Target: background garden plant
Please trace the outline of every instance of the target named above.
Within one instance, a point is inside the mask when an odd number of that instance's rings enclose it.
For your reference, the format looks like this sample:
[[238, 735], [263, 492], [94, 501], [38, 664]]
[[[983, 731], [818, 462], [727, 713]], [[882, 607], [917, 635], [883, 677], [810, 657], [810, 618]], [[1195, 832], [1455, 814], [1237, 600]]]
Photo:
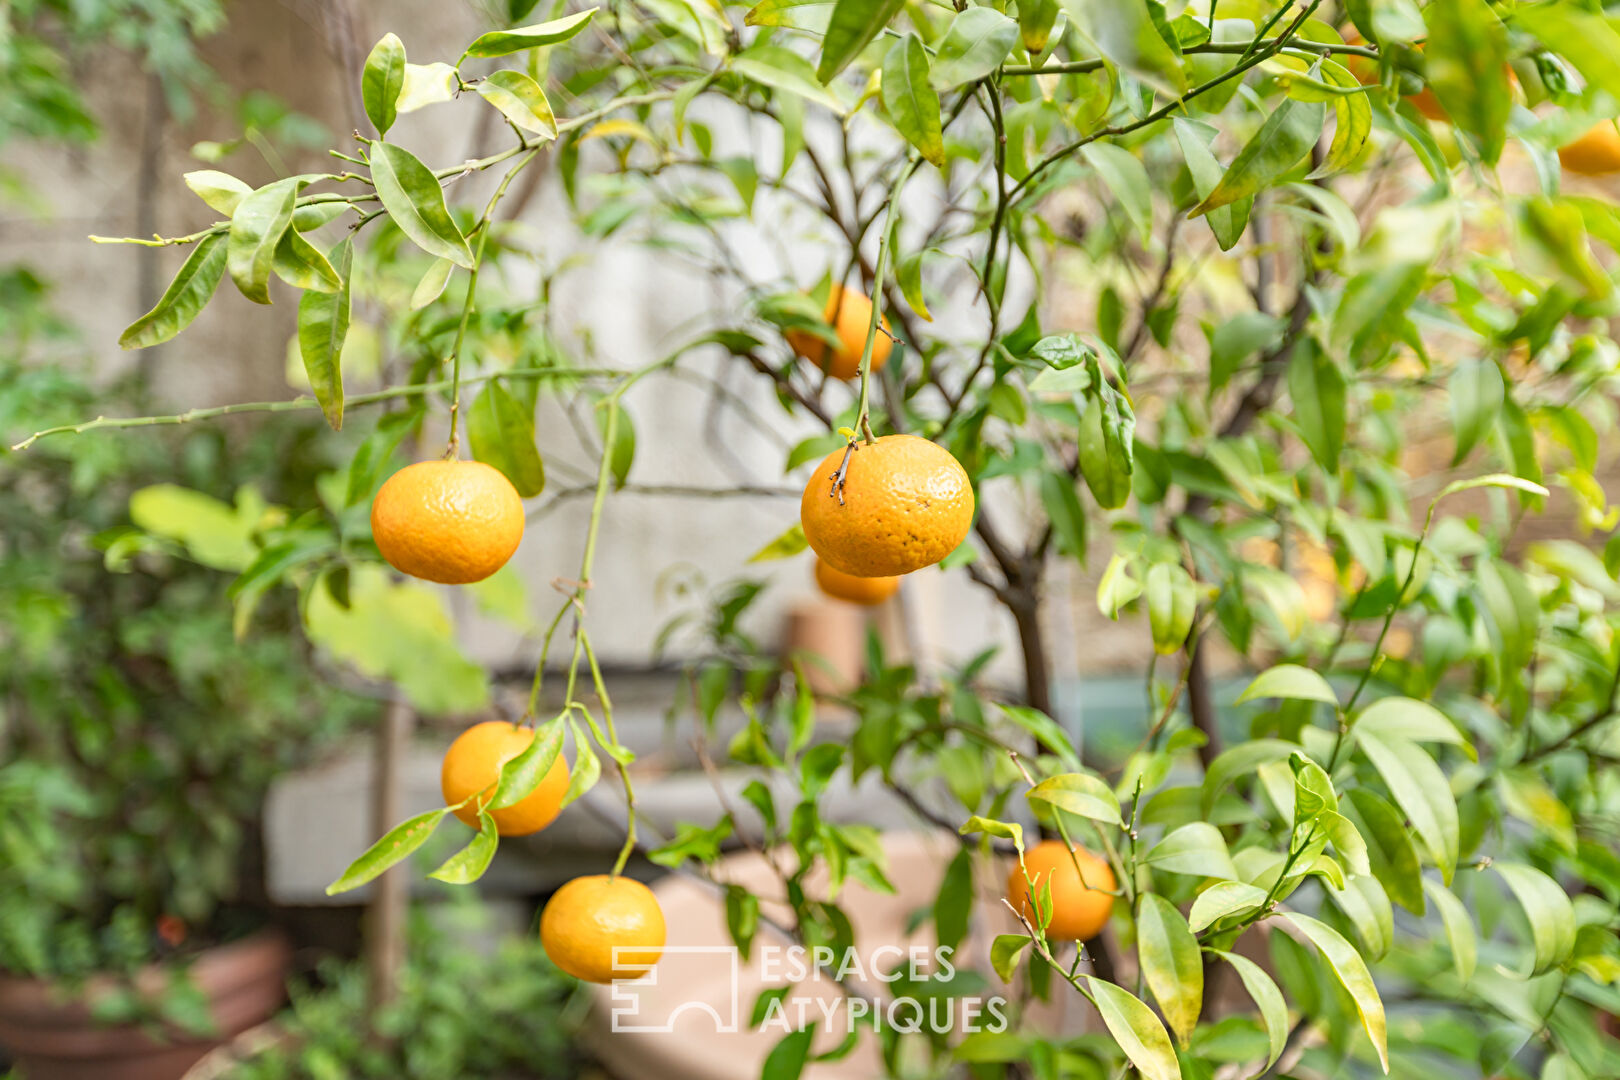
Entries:
[[[715, 654], [690, 672], [691, 705], [706, 726], [734, 698], [750, 718], [726, 756], [796, 780], [802, 800], [781, 816], [762, 785], [748, 789], [766, 832], [747, 841], [792, 850], [782, 884], [804, 941], [847, 942], [840, 883], [889, 888], [875, 830], [823, 821], [816, 806], [834, 775], [876, 773], [963, 844], [930, 913], [940, 944], [960, 944], [971, 916], [973, 863], [1021, 851], [1035, 822], [1106, 856], [1118, 885], [1112, 932], [1073, 952], [1033, 919], [991, 949], [995, 978], [1092, 1000], [1110, 1037], [1051, 1038], [1026, 1025], [953, 1044], [879, 1034], [890, 1068], [1166, 1077], [1286, 1068], [1295, 1074], [1612, 1076], [1620, 868], [1616, 859], [1617, 515], [1601, 484], [1613, 413], [1615, 205], [1592, 188], [1565, 187], [1557, 150], [1620, 110], [1620, 19], [1568, 0], [1497, 7], [1480, 0], [1168, 8], [1152, 0], [986, 4], [646, 1], [568, 14], [513, 4], [506, 28], [412, 61], [391, 35], [372, 50], [360, 89], [374, 132], [337, 151], [332, 173], [283, 178], [258, 189], [211, 169], [186, 177], [202, 201], [195, 233], [135, 242], [185, 251], [174, 285], [123, 342], [148, 347], [180, 333], [226, 277], [251, 300], [299, 292], [299, 351], [313, 398], [64, 424], [18, 442], [29, 453], [106, 428], [197, 422], [228, 413], [319, 408], [332, 426], [363, 431], [350, 460], [289, 512], [233, 527], [227, 506], [138, 515], [144, 535], [233, 573], [236, 631], [252, 641], [269, 597], [290, 585], [309, 639], [435, 712], [482, 706], [486, 676], [461, 656], [423, 588], [387, 576], [367, 535], [369, 499], [403, 455], [465, 450], [543, 500], [546, 472], [533, 438], [537, 401], [560, 402], [598, 463], [582, 565], [546, 624], [527, 716], [538, 737], [503, 769], [492, 807], [517, 802], [565, 752], [575, 799], [611, 767], [630, 809], [620, 869], [639, 844], [661, 865], [711, 864], [735, 835], [731, 816], [652, 841], [636, 828], [631, 772], [586, 617], [604, 508], [634, 471], [636, 391], [670, 370], [709, 372], [717, 355], [771, 383], [784, 412], [824, 426], [782, 463], [791, 472], [872, 434], [919, 433], [950, 449], [978, 489], [973, 534], [940, 565], [989, 589], [1017, 625], [1025, 683], [1016, 701], [982, 682], [983, 657], [943, 672], [892, 662], [874, 641], [848, 741], [820, 739], [803, 674], [761, 654], [735, 627], [753, 592], [734, 588], [709, 623]], [[525, 169], [554, 169], [587, 236], [630, 235], [712, 273], [728, 297], [664, 358], [599, 357], [558, 333], [545, 299], [514, 295], [487, 271], [526, 258], [501, 210]], [[1075, 743], [1057, 720], [1040, 607], [1073, 562], [1103, 567], [1096, 601], [1154, 656], [1137, 747], [1117, 760]], [[495, 109], [513, 131], [510, 148], [473, 162], [422, 161], [387, 136], [424, 108]], [[786, 335], [847, 345], [823, 320], [833, 285], [874, 296], [856, 382], [824, 378]], [[383, 315], [409, 363], [403, 381], [345, 396], [342, 359], [357, 302]], [[420, 846], [449, 809], [404, 822], [333, 885], [359, 885]], [[1209, 668], [1230, 658], [1251, 670], [1244, 731], [1221, 728]], [[498, 845], [490, 820], [435, 876], [473, 882]], [[814, 1047], [808, 1032], [783, 1039], [766, 1074], [797, 1076]], [[758, 899], [734, 888], [726, 910], [740, 947], [758, 932]], [[1081, 283], [1083, 316], [1057, 315], [1038, 302], [1054, 278]], [[238, 566], [209, 559], [222, 532], [253, 550]], [[564, 685], [559, 714], [539, 715], [548, 665]], [[797, 555], [805, 538], [791, 529], [760, 557]], [[814, 867], [829, 872], [831, 897], [803, 888]]]

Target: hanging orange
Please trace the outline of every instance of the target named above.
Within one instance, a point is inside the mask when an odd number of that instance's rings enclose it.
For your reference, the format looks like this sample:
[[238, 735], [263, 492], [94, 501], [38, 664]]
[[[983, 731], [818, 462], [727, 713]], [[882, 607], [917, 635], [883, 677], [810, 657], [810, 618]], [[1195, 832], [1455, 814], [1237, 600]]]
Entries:
[[401, 573], [441, 584], [465, 584], [483, 580], [499, 570], [517, 549], [524, 531], [523, 502], [510, 481], [494, 467], [476, 461], [425, 461], [410, 465], [394, 474], [377, 493], [371, 511], [372, 534], [382, 556]]
[[[962, 544], [973, 521], [975, 502], [971, 483], [964, 469], [948, 451], [931, 441], [913, 435], [890, 435], [829, 454], [810, 477], [801, 500], [801, 525], [809, 545], [822, 560], [843, 573], [868, 578], [899, 576], [939, 562]], [[847, 454], [847, 469], [836, 493], [833, 481]]]
[[826, 596], [862, 606], [878, 606], [896, 594], [900, 586], [900, 578], [892, 576], [878, 577], [862, 577], [845, 573], [833, 567], [818, 557], [815, 563], [814, 576], [819, 587]]
[[[840, 343], [829, 352], [829, 344], [816, 335], [797, 330], [788, 331], [785, 337], [796, 352], [807, 360], [821, 367], [832, 377], [846, 381], [857, 377], [871, 323], [872, 301], [861, 290], [833, 284], [830, 289], [822, 320], [833, 327]], [[873, 340], [871, 371], [875, 373], [884, 367], [892, 350], [888, 321], [880, 316], [880, 327]]]
[[[498, 720], [477, 724], [463, 732], [450, 746], [441, 765], [441, 791], [448, 806], [466, 803], [455, 810], [457, 817], [474, 828], [480, 827], [478, 804], [492, 797], [502, 766], [529, 747], [536, 735], [534, 730]], [[533, 791], [515, 804], [490, 811], [501, 836], [522, 836], [541, 831], [557, 817], [569, 783], [569, 770], [561, 752]]]
[[1116, 879], [1107, 861], [1077, 845], [1072, 852], [1060, 841], [1046, 839], [1025, 853], [1022, 866], [1014, 865], [1008, 880], [1007, 895], [1009, 900], [1032, 925], [1036, 924], [1036, 909], [1030, 900], [1032, 892], [1037, 898], [1050, 882], [1051, 920], [1045, 931], [1049, 939], [1085, 941], [1095, 937], [1107, 923], [1113, 907]]

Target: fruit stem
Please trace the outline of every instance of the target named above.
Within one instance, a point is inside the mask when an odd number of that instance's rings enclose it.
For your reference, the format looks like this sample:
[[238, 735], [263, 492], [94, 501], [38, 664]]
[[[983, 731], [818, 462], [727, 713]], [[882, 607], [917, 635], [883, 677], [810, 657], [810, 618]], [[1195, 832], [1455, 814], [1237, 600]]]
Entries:
[[[868, 327], [859, 367], [860, 387], [857, 430], [869, 445], [875, 441], [869, 415], [872, 355], [881, 317], [881, 303], [884, 292], [884, 283], [892, 257], [892, 249], [900, 196], [907, 182], [921, 164], [922, 157], [913, 152], [905, 169], [888, 195], [884, 227], [874, 274], [873, 297]], [[839, 475], [835, 478], [834, 491], [842, 502], [842, 466]], [[849, 462], [846, 454], [844, 466]]]

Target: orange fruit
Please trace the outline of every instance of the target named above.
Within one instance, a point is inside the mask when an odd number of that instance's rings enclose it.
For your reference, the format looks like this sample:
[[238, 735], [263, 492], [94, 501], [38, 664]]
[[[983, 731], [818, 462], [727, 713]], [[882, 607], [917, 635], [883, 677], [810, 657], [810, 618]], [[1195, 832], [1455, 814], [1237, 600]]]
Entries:
[[1025, 852], [1023, 866], [1014, 865], [1008, 880], [1007, 898], [1033, 926], [1037, 923], [1036, 908], [1030, 900], [1031, 893], [1038, 898], [1049, 881], [1052, 911], [1051, 920], [1045, 931], [1048, 938], [1085, 941], [1095, 937], [1107, 923], [1113, 907], [1116, 879], [1106, 860], [1079, 846], [1073, 848], [1073, 858], [1062, 841], [1046, 840]]
[[[527, 748], [536, 736], [534, 730], [498, 720], [483, 722], [467, 729], [450, 745], [441, 766], [441, 789], [447, 805], [455, 805], [472, 796], [479, 796], [455, 811], [457, 817], [476, 829], [479, 825], [478, 803], [491, 798], [502, 766]], [[521, 836], [539, 832], [558, 816], [569, 781], [569, 769], [561, 753], [533, 791], [515, 804], [490, 811], [501, 836]]]
[[1581, 137], [1559, 149], [1558, 153], [1564, 168], [1570, 172], [1585, 175], [1602, 175], [1620, 172], [1620, 122], [1606, 120], [1596, 125]]
[[814, 569], [815, 579], [822, 592], [830, 597], [863, 606], [873, 606], [880, 605], [895, 594], [900, 586], [900, 579], [894, 576], [874, 577], [863, 577], [845, 573], [831, 566], [818, 557]]
[[[961, 543], [971, 526], [976, 503], [967, 473], [947, 450], [928, 440], [913, 435], [891, 435], [830, 453], [818, 466], [808, 482], [801, 500], [801, 524], [809, 545], [822, 560], [846, 574], [870, 578], [902, 575], [940, 561]], [[833, 491], [833, 478], [848, 452], [848, 465], [839, 494]]]
[[[834, 378], [849, 380], [858, 376], [860, 363], [871, 322], [872, 304], [871, 299], [858, 289], [832, 284], [823, 313], [823, 321], [833, 327], [840, 341], [839, 346], [828, 357], [829, 343], [814, 335], [801, 331], [787, 331], [786, 338], [795, 351], [807, 360], [821, 367]], [[887, 319], [880, 316], [880, 329], [874, 337], [871, 364], [872, 372], [880, 371], [889, 358], [892, 347]]]
[[522, 500], [508, 479], [494, 467], [476, 461], [423, 461], [399, 470], [382, 486], [372, 503], [371, 520], [374, 539], [383, 557], [401, 573], [442, 584], [464, 584], [484, 580], [502, 567], [519, 546], [525, 524]]
[[[1420, 91], [1404, 96], [1419, 113], [1433, 122], [1450, 123], [1449, 115], [1430, 86], [1426, 85]], [[1374, 85], [1380, 81], [1378, 62], [1352, 54], [1345, 58], [1345, 67], [1364, 85]], [[1517, 77], [1509, 67], [1504, 65], [1504, 76], [1516, 91], [1518, 85]], [[1344, 38], [1347, 45], [1362, 45], [1365, 41], [1358, 35], [1353, 33]], [[1413, 47], [1419, 52], [1423, 52], [1424, 44], [1420, 42]]]
[[621, 876], [596, 875], [576, 878], [564, 884], [547, 902], [540, 920], [540, 938], [545, 951], [556, 966], [576, 978], [597, 983], [638, 978], [659, 961], [666, 938], [666, 923], [656, 897], [643, 883]]

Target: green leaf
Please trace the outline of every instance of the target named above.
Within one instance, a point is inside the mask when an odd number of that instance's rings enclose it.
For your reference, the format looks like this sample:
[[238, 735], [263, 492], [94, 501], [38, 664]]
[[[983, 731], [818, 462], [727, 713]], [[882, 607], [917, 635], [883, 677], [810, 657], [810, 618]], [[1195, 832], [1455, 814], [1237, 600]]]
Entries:
[[225, 272], [227, 257], [227, 238], [225, 233], [211, 233], [200, 240], [153, 309], [125, 329], [118, 341], [123, 349], [146, 348], [172, 339], [194, 320], [210, 300]]
[[1030, 945], [1033, 939], [1024, 934], [1001, 934], [994, 939], [991, 950], [991, 964], [993, 969], [1003, 982], [1011, 982], [1021, 956]]
[[1418, 915], [1425, 913], [1424, 886], [1417, 850], [1411, 835], [1398, 811], [1374, 792], [1360, 787], [1348, 791], [1343, 809], [1365, 842], [1370, 871], [1381, 883], [1392, 900]]
[[1337, 473], [1346, 429], [1346, 381], [1334, 360], [1311, 339], [1304, 339], [1294, 349], [1286, 373], [1293, 415], [1302, 437], [1318, 464], [1329, 473]]
[[1431, 0], [1422, 13], [1428, 29], [1424, 65], [1428, 83], [1454, 125], [1476, 137], [1484, 164], [1494, 166], [1501, 156], [1513, 102], [1508, 80], [1509, 41], [1507, 30], [1487, 0]]
[[1081, 975], [1109, 1033], [1146, 1080], [1181, 1080], [1182, 1075], [1173, 1045], [1162, 1023], [1147, 1005], [1119, 986], [1090, 975]]
[[1459, 980], [1465, 985], [1470, 982], [1476, 967], [1478, 940], [1473, 921], [1465, 905], [1448, 889], [1437, 881], [1425, 878], [1422, 882], [1423, 890], [1441, 914]]
[[1137, 920], [1139, 960], [1147, 985], [1172, 1031], [1183, 1047], [1187, 1045], [1197, 1024], [1202, 1005], [1204, 981], [1199, 947], [1185, 920], [1175, 906], [1158, 894], [1149, 892], [1141, 895]]
[[929, 62], [926, 50], [915, 33], [907, 32], [889, 50], [882, 64], [881, 97], [890, 118], [905, 139], [928, 161], [936, 166], [945, 164], [939, 98], [929, 80]]
[[1123, 826], [1118, 799], [1113, 790], [1106, 782], [1090, 774], [1073, 772], [1047, 778], [1028, 791], [1026, 799], [1043, 802], [1078, 816], [1117, 826]]
[[759, 898], [756, 894], [735, 884], [727, 886], [725, 902], [728, 932], [746, 962], [751, 956], [751, 945], [757, 932], [760, 910]]
[[1297, 744], [1274, 739], [1256, 739], [1236, 745], [1217, 756], [1207, 768], [1201, 791], [1201, 813], [1209, 815], [1222, 791], [1236, 778], [1246, 774], [1265, 764], [1289, 759], [1299, 748]]
[[966, 936], [969, 926], [973, 896], [972, 852], [968, 847], [961, 847], [948, 865], [933, 904], [933, 916], [939, 947], [954, 950]]
[[570, 716], [569, 723], [574, 736], [575, 758], [570, 769], [569, 783], [560, 806], [566, 807], [591, 790], [601, 777], [601, 762], [577, 720]]
[[1504, 672], [1516, 672], [1530, 663], [1536, 646], [1540, 611], [1535, 595], [1521, 571], [1510, 563], [1496, 558], [1483, 558], [1475, 566], [1476, 585], [1487, 619], [1487, 626]]
[[1353, 821], [1345, 815], [1336, 811], [1326, 811], [1319, 816], [1317, 824], [1335, 848], [1341, 859], [1353, 873], [1360, 875], [1372, 875], [1372, 870], [1367, 842]]
[[1173, 563], [1157, 563], [1150, 567], [1146, 576], [1144, 593], [1155, 650], [1160, 655], [1174, 655], [1185, 645], [1191, 629], [1197, 606], [1197, 586], [1183, 567]]
[[1102, 56], [1119, 67], [1166, 91], [1172, 96], [1180, 96], [1187, 88], [1186, 76], [1178, 56], [1160, 33], [1146, 0], [1061, 0], [1062, 5], [1080, 32], [1090, 39]]
[[1365, 954], [1375, 960], [1382, 958], [1387, 952], [1393, 939], [1393, 915], [1388, 896], [1376, 879], [1370, 876], [1358, 876], [1347, 879], [1342, 888], [1329, 881], [1323, 883], [1328, 896], [1348, 920], [1354, 929]]
[[326, 895], [334, 895], [354, 889], [372, 880], [416, 851], [432, 834], [449, 811], [446, 807], [412, 817], [391, 830], [351, 864], [340, 877], [326, 888]]
[[1327, 961], [1338, 980], [1354, 1001], [1364, 1027], [1375, 1049], [1385, 1073], [1390, 1072], [1384, 1009], [1376, 987], [1364, 960], [1354, 947], [1333, 929], [1325, 924], [1296, 912], [1291, 912], [1286, 916], [1316, 947]]
[[451, 856], [440, 866], [429, 874], [431, 878], [451, 884], [470, 884], [477, 881], [487, 869], [498, 847], [498, 832], [494, 820], [488, 811], [479, 811], [480, 829], [466, 847]]
[[999, 68], [1019, 40], [1019, 26], [1011, 19], [990, 7], [967, 7], [953, 18], [942, 41], [938, 44], [931, 78], [934, 89], [942, 91], [984, 78]]
[[186, 173], [183, 178], [188, 187], [210, 208], [227, 217], [232, 215], [243, 198], [254, 190], [248, 184], [229, 174], [215, 170], [201, 170]]
[[1073, 481], [1067, 473], [1052, 469], [1042, 472], [1040, 479], [1040, 492], [1043, 508], [1052, 527], [1058, 552], [1083, 561], [1087, 546], [1087, 521]]
[[1538, 483], [1513, 475], [1499, 473], [1450, 482], [1441, 490], [1434, 500], [1435, 504], [1447, 496], [1469, 490], [1485, 487], [1492, 487], [1513, 489], [1544, 498], [1549, 495], [1548, 489]]
[[1404, 739], [1375, 736], [1369, 733], [1358, 733], [1357, 744], [1384, 780], [1397, 804], [1411, 821], [1414, 830], [1449, 884], [1456, 864], [1460, 844], [1458, 810], [1447, 777], [1431, 757], [1416, 744]]
[[328, 259], [294, 228], [288, 228], [283, 234], [274, 254], [272, 267], [276, 275], [293, 287], [301, 290], [334, 293], [343, 288], [343, 281]]
[[806, 30], [819, 34], [825, 34], [836, 0], [762, 0], [746, 13], [745, 26], [780, 26]]
[[232, 215], [227, 250], [227, 266], [233, 280], [244, 296], [257, 303], [270, 304], [268, 285], [277, 247], [291, 221], [296, 199], [298, 180], [284, 179], [267, 185], [244, 197]]
[[[1212, 127], [1178, 117], [1172, 122], [1199, 200], [1207, 199], [1222, 182], [1224, 171], [1208, 145], [1215, 131]], [[1208, 212], [1204, 215], [1222, 251], [1230, 250], [1241, 238], [1246, 229], [1254, 199], [1250, 195]]]
[[490, 380], [474, 400], [467, 414], [467, 433], [473, 458], [496, 468], [510, 480], [520, 496], [530, 498], [539, 495], [545, 487], [544, 464], [535, 443], [533, 412], [496, 380]]
[[367, 116], [375, 127], [379, 137], [384, 136], [396, 120], [399, 98], [404, 87], [406, 60], [405, 48], [399, 38], [393, 33], [387, 33], [376, 44], [366, 60], [361, 79], [363, 106]]
[[1360, 159], [1372, 131], [1372, 107], [1367, 94], [1353, 74], [1337, 62], [1325, 59], [1319, 62], [1319, 69], [1327, 84], [1351, 92], [1334, 94], [1331, 99], [1335, 112], [1335, 133], [1321, 165], [1310, 174], [1309, 180], [1339, 173], [1355, 165]]
[[1276, 698], [1317, 701], [1337, 706], [1339, 701], [1331, 686], [1323, 676], [1315, 670], [1292, 664], [1282, 664], [1270, 668], [1255, 678], [1236, 700], [1237, 704], [1264, 698]]
[[1228, 916], [1252, 911], [1266, 901], [1266, 891], [1239, 881], [1220, 881], [1202, 892], [1194, 899], [1189, 918], [1189, 929], [1195, 933], [1201, 932], [1219, 920]]
[[1085, 362], [1091, 376], [1082, 398], [1083, 405], [1078, 436], [1078, 452], [1082, 475], [1099, 504], [1106, 509], [1115, 509], [1124, 505], [1130, 495], [1133, 464], [1135, 416], [1128, 400], [1103, 377], [1099, 360], [1092, 354]]
[[1068, 737], [1054, 720], [1041, 711], [1029, 707], [1003, 704], [999, 706], [1001, 712], [1031, 735], [1042, 745], [1057, 756], [1067, 769], [1077, 773], [1081, 768], [1079, 759]]
[[1131, 152], [1111, 142], [1094, 142], [1082, 148], [1081, 155], [1089, 166], [1094, 169], [1118, 202], [1135, 229], [1139, 241], [1146, 245], [1152, 238], [1152, 186], [1144, 164]]
[[1518, 235], [1522, 242], [1522, 259], [1533, 268], [1562, 281], [1593, 299], [1606, 299], [1613, 290], [1613, 282], [1593, 253], [1583, 217], [1578, 207], [1565, 201], [1532, 196], [1517, 203]]
[[1416, 742], [1437, 742], [1459, 746], [1474, 756], [1473, 746], [1464, 734], [1436, 708], [1428, 703], [1409, 698], [1395, 696], [1381, 699], [1360, 712], [1354, 721], [1354, 731], [1384, 738], [1402, 738]]
[[475, 89], [484, 99], [494, 106], [517, 128], [553, 140], [557, 134], [556, 122], [550, 105], [539, 83], [525, 73], [511, 70], [497, 70], [476, 84]]
[[1289, 1025], [1286, 1001], [1273, 980], [1258, 964], [1240, 955], [1211, 949], [1213, 954], [1225, 961], [1236, 970], [1247, 991], [1260, 1009], [1268, 1033], [1269, 1054], [1264, 1071], [1269, 1071], [1286, 1047]]
[[629, 414], [616, 399], [608, 399], [599, 403], [595, 411], [599, 427], [605, 441], [609, 443], [604, 449], [609, 458], [609, 467], [615, 491], [622, 489], [626, 483], [635, 458], [637, 441], [635, 429]]
[[1174, 830], [1157, 843], [1142, 859], [1145, 863], [1157, 869], [1169, 872], [1233, 880], [1240, 877], [1232, 863], [1224, 838], [1216, 827], [1205, 822], [1193, 822]]
[[816, 1027], [813, 1022], [801, 1029], [788, 1033], [775, 1045], [767, 1056], [762, 1067], [761, 1080], [799, 1080], [809, 1055]]
[[1250, 357], [1275, 346], [1281, 336], [1282, 322], [1274, 316], [1258, 311], [1245, 311], [1239, 313], [1216, 328], [1210, 338], [1210, 393], [1217, 393]]
[[896, 267], [896, 280], [907, 303], [916, 314], [926, 321], [932, 322], [933, 318], [926, 304], [922, 281], [922, 264], [926, 251], [918, 251], [900, 260]]
[[447, 259], [439, 258], [433, 261], [413, 291], [410, 301], [411, 310], [420, 310], [435, 301], [443, 292], [455, 267], [454, 263]]
[[342, 201], [327, 200], [318, 202], [301, 202], [295, 205], [292, 223], [292, 227], [301, 233], [314, 231], [332, 222], [353, 208], [350, 204]]
[[1010, 823], [974, 815], [958, 829], [960, 835], [969, 835], [981, 832], [1000, 838], [1012, 840], [1020, 853], [1024, 851], [1022, 828], [1017, 822]]
[[1528, 4], [1513, 11], [1515, 26], [1527, 31], [1570, 62], [1590, 85], [1607, 93], [1609, 97], [1620, 100], [1620, 68], [1613, 60], [1620, 55], [1620, 28], [1610, 19], [1569, 0], [1559, 2]]
[[816, 74], [821, 83], [826, 84], [847, 67], [855, 58], [894, 18], [904, 6], [904, 0], [836, 0], [828, 21]]
[[352, 243], [346, 238], [332, 252], [341, 287], [334, 292], [305, 291], [299, 301], [297, 338], [300, 356], [315, 396], [329, 425], [335, 430], [341, 429], [344, 415], [344, 394], [341, 363], [342, 351], [350, 323], [351, 301]]
[[1130, 576], [1130, 560], [1125, 554], [1116, 551], [1099, 580], [1097, 596], [1099, 611], [1110, 618], [1117, 620], [1119, 611], [1138, 597], [1142, 591], [1142, 584]]
[[405, 64], [403, 82], [396, 106], [397, 113], [407, 113], [429, 105], [454, 100], [457, 92], [456, 68], [447, 63], [437, 62], [426, 65]]
[[555, 44], [570, 39], [585, 29], [598, 9], [592, 8], [544, 23], [508, 30], [488, 32], [475, 39], [463, 55], [470, 57], [485, 58], [501, 56], [527, 49]]
[[1491, 866], [1505, 881], [1523, 909], [1532, 934], [1534, 957], [1531, 975], [1540, 975], [1565, 962], [1573, 954], [1576, 935], [1575, 911], [1568, 895], [1559, 883], [1541, 871], [1529, 865], [1515, 862], [1495, 861]]
[[253, 539], [266, 509], [261, 497], [251, 487], [239, 490], [235, 507], [202, 493], [178, 485], [165, 483], [137, 489], [129, 498], [129, 517], [138, 528], [181, 544], [193, 560], [209, 568], [239, 572], [245, 570], [256, 559], [258, 548]]
[[845, 111], [842, 103], [817, 80], [815, 69], [800, 55], [785, 47], [766, 43], [756, 44], [734, 57], [730, 65], [736, 73], [756, 83], [793, 94], [822, 105], [841, 116]]
[[1494, 360], [1461, 358], [1448, 382], [1451, 415], [1455, 440], [1455, 449], [1452, 461], [1453, 468], [1460, 463], [1485, 434], [1491, 430], [1502, 407], [1505, 395], [1505, 383], [1499, 366]]
[[441, 186], [433, 174], [420, 160], [403, 148], [386, 142], [372, 142], [371, 171], [379, 198], [402, 232], [423, 250], [468, 269], [473, 268], [473, 258], [465, 240], [449, 213]]
[[1032, 58], [1044, 51], [1059, 12], [1059, 0], [1019, 0], [1017, 5], [1018, 21], [1022, 43]]
[[807, 549], [808, 544], [801, 524], [796, 522], [781, 534], [754, 553], [747, 561], [751, 563], [770, 561], [791, 557]]
[[1308, 103], [1285, 99], [1274, 110], [1259, 130], [1241, 150], [1214, 189], [1190, 212], [1190, 216], [1198, 216], [1253, 196], [1276, 183], [1304, 159], [1319, 138], [1324, 127], [1325, 107], [1322, 103]]
[[562, 716], [536, 727], [534, 737], [525, 749], [502, 764], [498, 780], [487, 804], [487, 809], [494, 810], [511, 806], [532, 794], [552, 768], [561, 751], [564, 735]]

